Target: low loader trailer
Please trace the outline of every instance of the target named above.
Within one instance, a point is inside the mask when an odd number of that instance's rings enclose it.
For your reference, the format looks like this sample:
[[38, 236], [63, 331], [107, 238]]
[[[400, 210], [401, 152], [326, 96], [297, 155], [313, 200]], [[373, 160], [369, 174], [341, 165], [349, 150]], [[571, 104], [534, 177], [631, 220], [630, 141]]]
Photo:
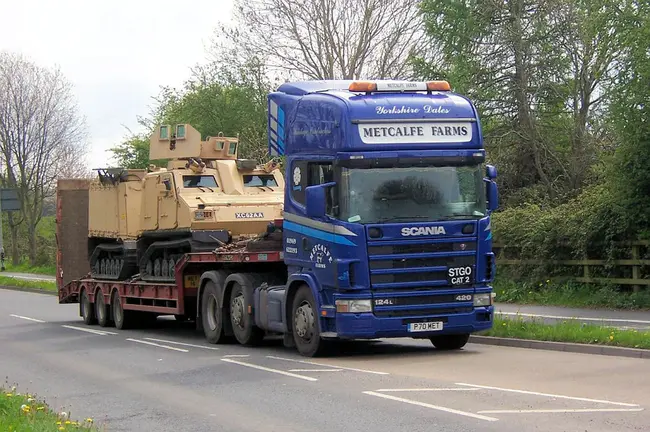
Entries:
[[[461, 349], [472, 333], [492, 328], [494, 311], [492, 285], [497, 267], [492, 249], [491, 213], [499, 206], [495, 167], [487, 165], [478, 112], [469, 99], [452, 92], [446, 81], [410, 82], [380, 81], [312, 81], [285, 83], [268, 96], [268, 138], [271, 157], [285, 157], [283, 177], [273, 166], [262, 169], [236, 159], [236, 141], [210, 137], [204, 142], [188, 124], [175, 126], [182, 136], [196, 136], [194, 143], [169, 137], [170, 125], [157, 128], [160, 157], [189, 158], [187, 163], [176, 162], [165, 172], [104, 171], [104, 184], [95, 187], [92, 180], [60, 179], [57, 191], [57, 281], [60, 303], [79, 303], [79, 312], [85, 323], [131, 329], [163, 314], [194, 322], [210, 344], [234, 338], [243, 345], [256, 345], [267, 335], [282, 335], [286, 346], [295, 346], [303, 357], [322, 355], [334, 341], [408, 337], [429, 340], [437, 349]], [[220, 159], [203, 163], [201, 154]], [[116, 205], [102, 204], [116, 197]]]

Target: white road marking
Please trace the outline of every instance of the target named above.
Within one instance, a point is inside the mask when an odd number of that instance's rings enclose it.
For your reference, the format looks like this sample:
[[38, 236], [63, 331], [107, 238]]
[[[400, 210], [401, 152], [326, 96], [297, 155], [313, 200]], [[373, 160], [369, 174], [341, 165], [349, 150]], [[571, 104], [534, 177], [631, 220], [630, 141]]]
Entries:
[[492, 410], [478, 411], [478, 413], [491, 414], [509, 414], [532, 413], [585, 413], [608, 412], [636, 412], [643, 411], [643, 408], [621, 408], [619, 409], [613, 408], [609, 409], [544, 409], [534, 410], [536, 409], [528, 410]]
[[41, 320], [24, 316], [17, 315], [13, 314], [10, 314], [11, 317], [22, 319], [35, 322], [42, 323], [46, 323], [46, 321]]
[[227, 362], [237, 364], [243, 366], [261, 370], [268, 372], [275, 373], [296, 378], [305, 380], [310, 381], [319, 381], [315, 378], [296, 374], [280, 370], [268, 368], [261, 366], [249, 363], [242, 362], [237, 360], [235, 360], [228, 358], [223, 358], [220, 360]]
[[222, 357], [229, 358], [246, 358], [251, 356], [249, 355], [225, 355]]
[[521, 390], [503, 388], [488, 386], [476, 385], [464, 383], [454, 383], [460, 386], [465, 386], [483, 389], [497, 390], [507, 392], [549, 397], [553, 398], [573, 400], [608, 404], [632, 407], [639, 407], [639, 404], [633, 404], [603, 400], [594, 399], [561, 395], [552, 394]]
[[481, 389], [475, 388], [414, 388], [412, 389], [380, 389], [375, 391], [380, 392], [418, 392], [439, 391], [476, 391]]
[[186, 353], [190, 351], [185, 349], [158, 344], [155, 343], [136, 339], [128, 338], [125, 340], [129, 341], [155, 346], [171, 350], [173, 350]]
[[338, 365], [332, 365], [300, 360], [280, 357], [274, 356], [265, 356], [268, 358], [279, 360], [289, 361], [317, 366], [321, 366], [336, 369], [340, 369], [360, 372], [373, 374], [384, 375], [389, 375], [389, 373], [385, 372], [372, 371], [368, 370], [340, 366]]
[[539, 314], [526, 313], [512, 312], [502, 312], [498, 311], [497, 314], [513, 316], [535, 317], [552, 319], [571, 320], [591, 321], [604, 322], [614, 322], [629, 323], [646, 324], [650, 325], [650, 321], [642, 320], [605, 318], [583, 317], [578, 316], [574, 317], [562, 316]]
[[340, 372], [343, 370], [341, 369], [291, 369], [288, 371], [293, 372]]
[[107, 331], [88, 328], [79, 327], [67, 325], [62, 325], [62, 327], [90, 333], [98, 335], [116, 335], [117, 333]]
[[442, 411], [459, 415], [478, 419], [488, 421], [498, 421], [498, 419], [496, 418], [449, 408], [430, 404], [412, 400], [389, 395], [387, 395], [371, 391], [365, 391], [362, 393], [378, 397], [405, 403], [423, 407], [435, 410]]
[[154, 338], [145, 338], [143, 339], [147, 340], [166, 343], [179, 345], [181, 346], [185, 346], [199, 348], [210, 350], [219, 350], [219, 348], [193, 344], [186, 343], [167, 340], [158, 339]]

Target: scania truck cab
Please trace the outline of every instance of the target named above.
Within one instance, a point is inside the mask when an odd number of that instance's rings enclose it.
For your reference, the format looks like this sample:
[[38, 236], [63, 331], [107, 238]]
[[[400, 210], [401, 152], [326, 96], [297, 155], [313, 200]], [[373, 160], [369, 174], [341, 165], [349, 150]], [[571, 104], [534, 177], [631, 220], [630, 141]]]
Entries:
[[285, 157], [286, 181], [283, 221], [284, 259], [289, 275], [285, 300], [289, 332], [297, 334], [297, 348], [305, 355], [316, 355], [330, 339], [427, 338], [439, 349], [458, 349], [466, 344], [471, 333], [491, 328], [493, 320], [492, 283], [496, 271], [489, 214], [499, 206], [495, 167], [487, 165], [479, 117], [475, 106], [466, 97], [452, 92], [447, 81], [414, 82], [330, 80], [285, 83], [268, 96], [270, 155]]

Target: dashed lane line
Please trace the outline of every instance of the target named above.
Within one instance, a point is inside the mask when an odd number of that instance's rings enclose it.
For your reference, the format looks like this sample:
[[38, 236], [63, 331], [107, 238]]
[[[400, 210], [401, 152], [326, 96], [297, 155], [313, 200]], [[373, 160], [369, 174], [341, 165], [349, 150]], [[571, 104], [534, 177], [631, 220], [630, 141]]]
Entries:
[[610, 412], [636, 412], [643, 411], [643, 408], [606, 408], [602, 409], [547, 409], [515, 410], [492, 410], [478, 411], [478, 413], [485, 414], [516, 414], [539, 413], [587, 413]]
[[233, 354], [229, 355], [225, 355], [222, 357], [227, 358], [246, 358], [251, 356], [249, 355], [238, 355]]
[[389, 375], [389, 373], [385, 372], [374, 371], [362, 369], [341, 366], [339, 365], [332, 365], [307, 361], [288, 358], [279, 357], [275, 356], [266, 356], [267, 358], [279, 360], [299, 363], [325, 367], [335, 369], [340, 369], [359, 372], [372, 374], [383, 375]]
[[118, 333], [102, 330], [98, 330], [96, 329], [79, 327], [68, 325], [62, 325], [62, 327], [66, 328], [80, 331], [94, 334], [99, 335], [117, 335]]
[[431, 409], [450, 413], [472, 418], [493, 422], [499, 420], [496, 418], [487, 416], [440, 406], [394, 396], [384, 394], [372, 391], [365, 391], [362, 393], [369, 395], [399, 402], [418, 406]]
[[41, 323], [46, 323], [46, 321], [41, 320], [24, 316], [12, 314], [8, 315], [15, 318]]
[[180, 342], [160, 339], [152, 338], [143, 338], [143, 339], [151, 341], [159, 342], [177, 345], [204, 349], [209, 350], [219, 350], [219, 348], [200, 345]]
[[171, 350], [187, 353], [190, 351], [182, 348], [173, 347], [165, 345], [163, 345], [155, 343], [137, 339], [128, 338], [125, 340], [143, 344], [154, 346]]
[[562, 399], [581, 401], [588, 402], [607, 404], [631, 407], [639, 407], [639, 404], [634, 404], [587, 398], [553, 394], [530, 391], [524, 390], [512, 389], [488, 386], [478, 385], [463, 383], [455, 383], [456, 385], [469, 387], [483, 389], [496, 390], [500, 391], [540, 396]]
[[289, 369], [290, 372], [340, 372], [343, 370], [341, 369]]
[[375, 391], [379, 392], [383, 393], [388, 392], [431, 392], [454, 391], [477, 391], [481, 389], [475, 388], [412, 388], [410, 389], [380, 389]]
[[308, 381], [318, 381], [318, 379], [312, 377], [301, 375], [296, 374], [280, 370], [265, 367], [232, 359], [233, 358], [221, 358], [221, 362], [222, 361], [235, 364], [264, 371], [283, 375]]

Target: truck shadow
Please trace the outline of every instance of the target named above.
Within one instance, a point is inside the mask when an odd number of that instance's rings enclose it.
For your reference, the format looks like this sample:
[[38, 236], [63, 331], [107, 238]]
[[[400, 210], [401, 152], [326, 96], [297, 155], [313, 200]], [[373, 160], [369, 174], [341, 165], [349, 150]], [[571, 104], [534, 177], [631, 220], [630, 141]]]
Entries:
[[[369, 356], [375, 358], [385, 356], [405, 355], [412, 356], [423, 355], [473, 355], [479, 353], [474, 350], [463, 350], [450, 352], [437, 350], [427, 339], [421, 340], [405, 338], [400, 339], [341, 341], [334, 343], [329, 350], [327, 357], [351, 358]], [[180, 322], [170, 317], [160, 317], [155, 321], [132, 331], [144, 331], [149, 336], [155, 336], [162, 339], [171, 337], [181, 339], [185, 342], [200, 344], [206, 344], [205, 338], [201, 332], [196, 330], [194, 322]], [[284, 347], [281, 336], [269, 336], [264, 339], [261, 344], [256, 347], [242, 347], [233, 337], [217, 346], [238, 348], [248, 350], [254, 350], [264, 348], [277, 355], [298, 355], [297, 351], [293, 348]]]

